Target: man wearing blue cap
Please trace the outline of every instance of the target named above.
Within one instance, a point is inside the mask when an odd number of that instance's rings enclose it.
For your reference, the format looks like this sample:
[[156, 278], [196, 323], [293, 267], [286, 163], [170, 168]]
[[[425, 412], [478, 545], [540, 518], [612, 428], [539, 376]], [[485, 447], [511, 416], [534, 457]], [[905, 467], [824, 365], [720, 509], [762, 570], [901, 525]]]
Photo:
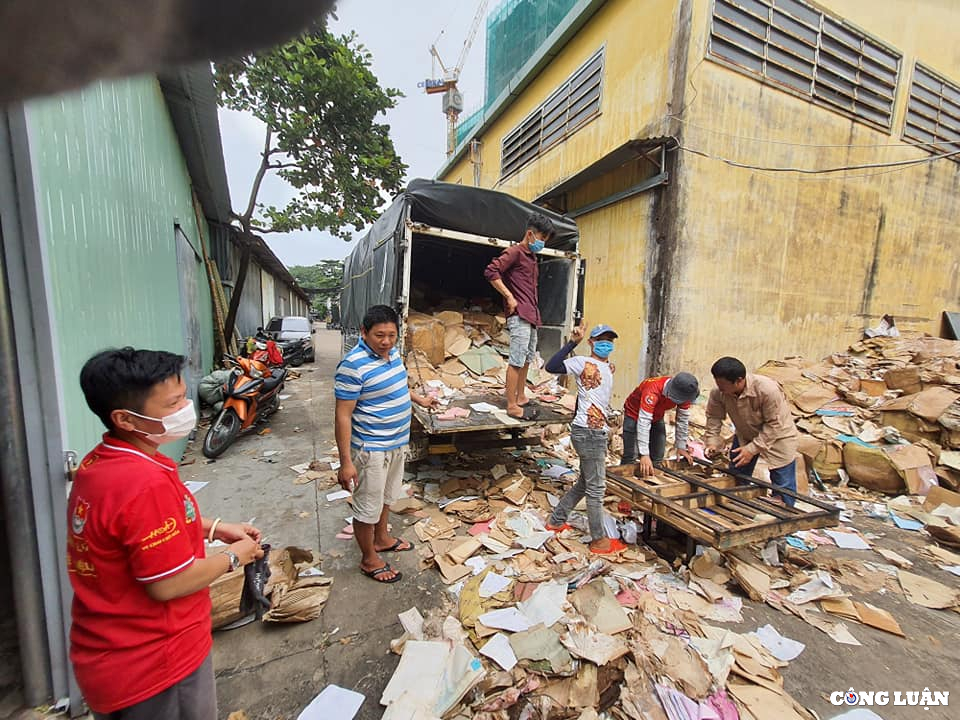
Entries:
[[625, 548], [621, 542], [606, 537], [603, 527], [603, 500], [605, 489], [605, 472], [609, 427], [607, 422], [613, 386], [613, 370], [608, 361], [618, 335], [609, 325], [597, 325], [589, 334], [591, 355], [568, 357], [584, 336], [584, 327], [582, 323], [572, 331], [571, 338], [546, 364], [546, 371], [558, 374], [572, 374], [576, 379], [578, 391], [576, 413], [571, 426], [571, 442], [580, 459], [580, 473], [578, 481], [563, 497], [551, 515], [547, 525], [548, 529], [559, 531], [565, 528], [566, 518], [585, 494], [591, 540], [590, 551], [597, 554], [613, 554]]

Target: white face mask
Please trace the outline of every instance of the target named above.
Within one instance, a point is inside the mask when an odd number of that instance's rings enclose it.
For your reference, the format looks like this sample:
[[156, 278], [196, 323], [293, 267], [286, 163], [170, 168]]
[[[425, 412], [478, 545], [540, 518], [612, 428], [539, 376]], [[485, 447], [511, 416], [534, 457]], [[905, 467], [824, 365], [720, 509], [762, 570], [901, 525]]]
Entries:
[[192, 398], [187, 405], [171, 414], [161, 418], [153, 418], [128, 410], [126, 411], [141, 418], [161, 423], [165, 431], [161, 434], [150, 434], [139, 430], [135, 431], [142, 434], [149, 440], [159, 445], [175, 441], [187, 437], [197, 424], [197, 418]]

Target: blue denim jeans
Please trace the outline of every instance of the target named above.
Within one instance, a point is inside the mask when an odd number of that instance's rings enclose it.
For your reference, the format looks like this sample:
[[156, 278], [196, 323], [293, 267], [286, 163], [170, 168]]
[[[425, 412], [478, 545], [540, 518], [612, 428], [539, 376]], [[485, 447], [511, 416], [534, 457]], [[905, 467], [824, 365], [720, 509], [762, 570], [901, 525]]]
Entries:
[[587, 513], [591, 540], [598, 540], [605, 537], [603, 526], [603, 499], [605, 491], [605, 468], [607, 443], [607, 431], [603, 429], [592, 429], [576, 426], [571, 426], [571, 442], [580, 459], [580, 473], [576, 484], [565, 494], [551, 514], [549, 523], [554, 526], [562, 525], [578, 502], [586, 495]]
[[[797, 492], [796, 473], [796, 459], [788, 464], [779, 468], [770, 468], [771, 485], [787, 489], [795, 493]], [[731, 453], [730, 470], [752, 476], [760, 455], [755, 456], [746, 466], [734, 467], [732, 452], [739, 447], [739, 440], [734, 437]], [[787, 494], [773, 493], [782, 499], [787, 506], [791, 507], [795, 506], [795, 499]]]
[[[637, 420], [624, 415], [622, 434], [623, 444], [623, 452], [620, 464], [625, 465], [637, 463]], [[658, 462], [664, 459], [666, 444], [666, 430], [664, 421], [660, 420], [651, 423], [649, 443], [650, 456], [653, 461]]]

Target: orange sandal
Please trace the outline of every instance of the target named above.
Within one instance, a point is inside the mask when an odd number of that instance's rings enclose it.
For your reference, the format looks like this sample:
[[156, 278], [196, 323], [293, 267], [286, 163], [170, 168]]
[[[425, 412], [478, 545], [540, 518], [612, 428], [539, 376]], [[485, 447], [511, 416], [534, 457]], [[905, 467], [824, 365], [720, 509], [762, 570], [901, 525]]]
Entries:
[[558, 526], [554, 526], [546, 522], [545, 527], [548, 531], [551, 531], [558, 534], [566, 530], [573, 530], [573, 527], [567, 523], [563, 523], [562, 525]]
[[611, 539], [609, 549], [604, 550], [594, 549], [591, 545], [590, 550], [591, 553], [599, 555], [614, 555], [624, 551], [628, 547], [625, 543], [618, 539]]

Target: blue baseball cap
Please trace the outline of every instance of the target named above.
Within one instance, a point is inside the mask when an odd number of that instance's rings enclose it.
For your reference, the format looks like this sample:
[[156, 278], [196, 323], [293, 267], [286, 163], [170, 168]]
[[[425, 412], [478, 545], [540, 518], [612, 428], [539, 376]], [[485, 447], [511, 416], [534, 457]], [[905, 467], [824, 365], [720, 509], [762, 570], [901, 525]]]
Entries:
[[589, 334], [589, 338], [593, 339], [607, 333], [612, 334], [614, 338], [618, 338], [618, 334], [615, 332], [611, 326], [604, 324], [600, 324], [593, 328]]

